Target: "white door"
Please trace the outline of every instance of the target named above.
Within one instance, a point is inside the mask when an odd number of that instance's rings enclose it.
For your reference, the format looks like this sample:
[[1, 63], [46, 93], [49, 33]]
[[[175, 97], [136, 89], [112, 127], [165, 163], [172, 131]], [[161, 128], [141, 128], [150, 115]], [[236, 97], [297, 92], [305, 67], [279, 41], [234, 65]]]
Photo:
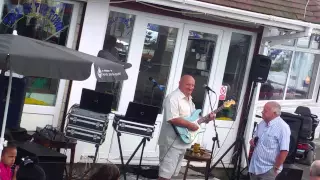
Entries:
[[[156, 106], [160, 108], [159, 114], [156, 121], [156, 127], [153, 138], [146, 145], [144, 153], [144, 160], [158, 160], [158, 151], [157, 144], [159, 132], [162, 121], [162, 102], [164, 98], [171, 90], [170, 84], [172, 84], [174, 71], [177, 64], [178, 55], [181, 42], [183, 24], [178, 22], [146, 17], [144, 16], [137, 16], [137, 17], [131, 43], [130, 51], [128, 57], [128, 62], [132, 64], [132, 68], [127, 71], [129, 79], [123, 82], [123, 85], [119, 105], [118, 112], [124, 114], [130, 101]], [[142, 138], [138, 136], [122, 134], [121, 141], [124, 159], [127, 159], [133, 152], [141, 140]], [[118, 147], [117, 136], [115, 132], [112, 138], [111, 150], [108, 158], [115, 161], [119, 161], [120, 154]], [[153, 86], [151, 79], [154, 79], [159, 84], [161, 88]], [[141, 155], [139, 150], [136, 157], [133, 161]]]

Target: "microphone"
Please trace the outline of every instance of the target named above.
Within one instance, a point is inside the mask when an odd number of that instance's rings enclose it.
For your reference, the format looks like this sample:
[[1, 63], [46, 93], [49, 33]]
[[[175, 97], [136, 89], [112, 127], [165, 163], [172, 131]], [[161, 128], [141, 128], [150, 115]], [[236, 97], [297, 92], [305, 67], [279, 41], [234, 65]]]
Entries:
[[215, 91], [210, 88], [207, 84], [204, 84], [203, 86], [207, 91], [211, 91], [215, 93]]
[[155, 79], [154, 79], [151, 77], [149, 77], [149, 80], [153, 83], [153, 87], [158, 86], [158, 84]]
[[165, 90], [165, 86], [161, 85], [158, 84], [156, 80], [151, 77], [149, 77], [149, 79], [153, 84], [153, 88], [156, 87], [157, 87], [161, 90], [159, 91], [164, 91]]

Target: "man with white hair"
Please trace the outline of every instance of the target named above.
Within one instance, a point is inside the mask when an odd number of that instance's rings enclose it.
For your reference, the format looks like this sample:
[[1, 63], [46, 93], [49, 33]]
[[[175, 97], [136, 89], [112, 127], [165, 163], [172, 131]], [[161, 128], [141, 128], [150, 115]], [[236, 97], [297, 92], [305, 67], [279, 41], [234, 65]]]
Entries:
[[258, 141], [250, 140], [250, 145], [255, 147], [250, 164], [249, 168], [250, 178], [252, 180], [275, 180], [276, 176], [281, 172], [283, 164], [287, 156], [289, 151], [290, 137], [291, 132], [290, 128], [286, 122], [280, 117], [281, 111], [281, 106], [276, 102], [272, 101], [265, 104], [262, 113], [262, 117], [263, 121], [258, 124], [257, 129], [254, 135], [254, 139], [256, 136]]
[[314, 161], [311, 165], [310, 170], [310, 180], [320, 180], [320, 160], [318, 160]]

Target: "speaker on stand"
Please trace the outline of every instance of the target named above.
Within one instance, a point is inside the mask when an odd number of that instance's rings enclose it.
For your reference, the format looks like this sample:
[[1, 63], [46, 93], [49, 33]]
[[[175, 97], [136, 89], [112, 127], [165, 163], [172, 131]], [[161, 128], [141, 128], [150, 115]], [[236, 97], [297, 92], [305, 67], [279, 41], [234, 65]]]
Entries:
[[250, 74], [249, 78], [250, 82], [258, 82], [262, 83], [266, 82], [268, 77], [271, 65], [271, 59], [267, 56], [261, 55], [258, 55], [254, 56], [251, 67]]
[[258, 82], [263, 83], [267, 81], [268, 76], [271, 65], [271, 60], [269, 57], [262, 55], [256, 55], [253, 59], [250, 71], [249, 80], [249, 84], [250, 88], [245, 98], [248, 99], [248, 103], [245, 105], [243, 110], [244, 114], [241, 120], [238, 131], [236, 140], [232, 144], [223, 154], [216, 162], [207, 172], [211, 172], [221, 161], [223, 163], [222, 159], [231, 151], [234, 146], [235, 152], [232, 161], [234, 165], [234, 168], [231, 176], [228, 175], [229, 178], [233, 180], [242, 178], [242, 174], [243, 170], [241, 170], [242, 156], [242, 151], [244, 151], [245, 156], [245, 160], [248, 165], [248, 156], [246, 146], [247, 143], [245, 142], [244, 135], [247, 124], [248, 117], [253, 97], [254, 91]]

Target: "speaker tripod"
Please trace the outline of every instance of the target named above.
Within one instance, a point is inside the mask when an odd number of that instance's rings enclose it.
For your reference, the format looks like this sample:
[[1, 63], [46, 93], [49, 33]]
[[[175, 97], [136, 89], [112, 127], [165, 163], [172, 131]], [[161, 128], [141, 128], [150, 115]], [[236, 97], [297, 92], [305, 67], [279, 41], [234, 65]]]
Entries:
[[[235, 141], [224, 153], [209, 170], [209, 172], [212, 172], [213, 169], [221, 162], [221, 163], [226, 171], [228, 178], [228, 179], [232, 180], [236, 179], [235, 176], [235, 171], [237, 168], [237, 176], [236, 176], [238, 180], [240, 179], [240, 173], [242, 158], [241, 153], [242, 155], [242, 149], [244, 150], [245, 158], [247, 165], [248, 163], [248, 155], [247, 155], [245, 142], [243, 137], [237, 137], [237, 139]], [[234, 172], [233, 170], [233, 175], [230, 177], [222, 160], [232, 149], [233, 147], [237, 147], [238, 150], [234, 153], [236, 153], [234, 157], [235, 157], [234, 160], [236, 160], [235, 165]], [[208, 180], [208, 177], [205, 179]]]
[[[236, 139], [232, 144], [223, 154], [216, 162], [207, 172], [208, 175], [221, 161], [223, 168], [224, 168], [229, 179], [230, 180], [235, 180], [235, 179], [239, 180], [241, 176], [241, 170], [242, 154], [244, 150], [245, 160], [248, 166], [249, 165], [248, 161], [248, 157], [246, 145], [244, 138], [244, 134], [247, 122], [251, 103], [252, 103], [253, 94], [254, 90], [257, 84], [254, 80], [252, 83], [253, 83], [251, 87], [249, 99], [247, 108], [245, 112], [246, 112], [244, 120], [240, 123], [239, 132]], [[230, 177], [222, 160], [232, 149], [234, 147], [236, 148], [235, 152], [232, 156], [232, 159], [234, 163], [234, 167], [233, 169], [232, 176]], [[207, 175], [206, 180], [208, 180], [208, 176]], [[213, 138], [214, 142], [212, 143], [215, 143], [215, 141]], [[236, 173], [237, 170], [237, 175]]]

